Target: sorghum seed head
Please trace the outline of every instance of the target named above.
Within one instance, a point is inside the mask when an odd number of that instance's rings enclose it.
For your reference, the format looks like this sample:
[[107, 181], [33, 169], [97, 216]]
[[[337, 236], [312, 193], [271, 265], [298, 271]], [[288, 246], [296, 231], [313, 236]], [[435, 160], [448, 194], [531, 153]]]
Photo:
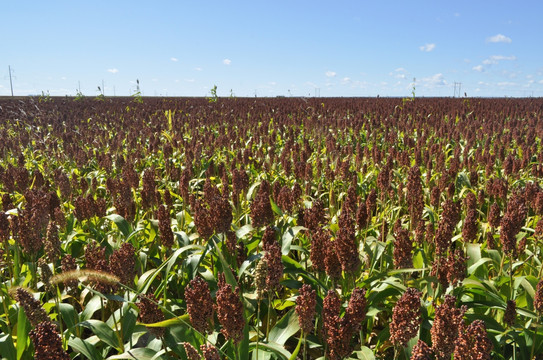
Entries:
[[475, 320], [466, 329], [465, 325], [460, 327], [458, 337], [455, 342], [454, 357], [455, 360], [470, 360], [474, 359], [481, 360], [487, 360], [491, 359], [491, 353], [493, 346], [489, 338], [483, 320]]
[[211, 298], [210, 291], [207, 282], [198, 276], [191, 280], [185, 290], [185, 296], [187, 307], [191, 323], [196, 330], [204, 334], [210, 329], [210, 325], [213, 318], [213, 302]]
[[200, 360], [201, 358], [200, 354], [198, 352], [190, 343], [186, 342], [184, 342], [183, 345], [188, 360]]
[[39, 323], [35, 327], [29, 334], [30, 337], [34, 345], [34, 359], [39, 360], [70, 360], [70, 356], [68, 354], [63, 348], [62, 340], [55, 325], [51, 321], [47, 320]]
[[234, 288], [236, 289], [232, 293], [232, 286], [225, 281], [224, 274], [220, 274], [218, 281], [218, 289], [216, 295], [216, 310], [218, 319], [222, 327], [221, 331], [227, 339], [231, 339], [236, 345], [242, 340], [245, 323], [243, 308], [239, 293], [240, 291], [239, 287]]
[[514, 323], [516, 318], [516, 304], [515, 300], [508, 300], [504, 315], [504, 323], [509, 326], [513, 326]]
[[219, 351], [218, 351], [216, 347], [213, 346], [208, 344], [205, 344], [200, 346], [204, 359], [205, 360], [221, 360]]
[[412, 354], [410, 360], [431, 360], [432, 358], [433, 352], [432, 350], [426, 343], [419, 339], [415, 345], [412, 350]]
[[299, 324], [301, 329], [304, 334], [310, 334], [314, 327], [314, 321], [316, 302], [316, 292], [312, 289], [310, 285], [304, 284], [300, 290], [299, 289], [299, 294], [296, 300], [296, 306], [295, 310], [298, 315]]
[[408, 341], [417, 335], [422, 320], [421, 301], [421, 292], [414, 288], [408, 288], [393, 308], [392, 321], [390, 324], [390, 339], [395, 344], [405, 347]]
[[[156, 303], [156, 299], [152, 293], [147, 295], [140, 295], [139, 300], [136, 304], [140, 311], [138, 317], [140, 322], [150, 324], [160, 322], [165, 319], [164, 315], [161, 311]], [[148, 327], [147, 330], [158, 338], [164, 335], [165, 328], [161, 327]]]
[[50, 320], [40, 302], [41, 301], [36, 300], [32, 294], [28, 291], [23, 288], [17, 288], [15, 298], [20, 304], [22, 306], [27, 317], [32, 326], [35, 327], [40, 323], [46, 321], [50, 321]]
[[265, 258], [261, 258], [258, 263], [255, 269], [254, 281], [257, 295], [257, 299], [262, 300], [267, 292], [266, 282], [267, 274], [267, 263]]

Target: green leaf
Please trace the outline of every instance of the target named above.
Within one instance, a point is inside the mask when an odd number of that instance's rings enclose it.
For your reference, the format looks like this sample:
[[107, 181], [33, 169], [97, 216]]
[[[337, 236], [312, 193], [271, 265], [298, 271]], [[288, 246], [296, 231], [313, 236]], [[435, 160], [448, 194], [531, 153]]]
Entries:
[[477, 244], [467, 243], [466, 245], [467, 249], [468, 261], [467, 263], [468, 267], [472, 265], [481, 259], [481, 244]]
[[114, 330], [105, 323], [99, 320], [90, 319], [77, 324], [87, 328], [93, 331], [96, 336], [101, 340], [107, 344], [115, 348], [120, 348], [119, 342]]
[[468, 275], [475, 273], [480, 266], [488, 262], [492, 261], [492, 259], [485, 257], [486, 258], [481, 258], [477, 261], [469, 266], [467, 272], [468, 270]]
[[183, 253], [188, 250], [193, 249], [203, 250], [203, 247], [199, 245], [190, 245], [186, 246], [176, 250], [170, 257], [167, 262], [166, 273], [168, 275], [170, 271], [173, 266], [176, 262], [179, 256]]
[[257, 182], [255, 182], [248, 190], [246, 195], [246, 199], [247, 201], [251, 201], [254, 192], [257, 186], [259, 186], [261, 182], [259, 181]]
[[270, 203], [273, 211], [276, 215], [281, 216], [283, 215], [283, 213], [282, 211], [273, 200], [270, 196]]
[[120, 215], [116, 214], [111, 214], [104, 217], [109, 220], [114, 222], [117, 226], [126, 239], [130, 236], [132, 230], [130, 225], [125, 218]]
[[297, 358], [297, 356], [301, 348], [302, 342], [303, 344], [303, 337], [300, 336], [298, 343], [294, 351], [289, 359], [290, 360], [296, 360]]
[[122, 354], [110, 356], [106, 360], [124, 359], [128, 359], [135, 360], [133, 359], [144, 360], [152, 360], [157, 355], [157, 351], [149, 348], [137, 348], [128, 350]]
[[375, 360], [375, 356], [372, 351], [368, 347], [364, 346], [362, 346], [360, 351], [356, 351], [355, 354], [357, 355], [358, 359], [367, 360]]
[[289, 338], [295, 334], [300, 330], [298, 319], [298, 317], [294, 309], [291, 309], [288, 313], [284, 315], [281, 319], [270, 331], [269, 336], [269, 340], [276, 343], [280, 345], [284, 345]]
[[78, 352], [82, 354], [87, 358], [91, 360], [102, 360], [103, 358], [97, 350], [94, 345], [93, 345], [87, 341], [74, 336], [69, 338], [68, 345]]
[[282, 255], [287, 255], [290, 251], [291, 244], [293, 240], [296, 236], [301, 230], [307, 230], [305, 227], [301, 226], [297, 226], [289, 228], [285, 232], [282, 237]]
[[22, 308], [19, 308], [17, 322], [17, 340], [16, 344], [17, 356], [17, 360], [21, 359], [22, 356], [29, 342], [28, 334], [30, 329], [30, 324]]
[[138, 280], [137, 286], [138, 292], [143, 293], [147, 293], [148, 289], [154, 280], [165, 267], [172, 267], [179, 255], [184, 252], [191, 249], [203, 249], [203, 247], [199, 245], [188, 245], [179, 249], [171, 255], [168, 260], [162, 263], [159, 267], [155, 269], [149, 270], [142, 275]]
[[225, 276], [225, 279], [227, 283], [231, 285], [235, 288], [238, 284], [236, 279], [233, 274], [229, 265], [218, 246], [217, 242], [213, 239], [210, 241], [214, 241], [215, 248], [223, 269], [222, 269]]
[[296, 277], [300, 276], [304, 279], [304, 283], [311, 285], [314, 289], [321, 288], [328, 291], [328, 287], [319, 280], [312, 274], [306, 271], [303, 266], [293, 259], [288, 256], [283, 255], [282, 260], [284, 267], [284, 274], [291, 274]]
[[79, 322], [78, 315], [76, 311], [73, 306], [73, 305], [65, 303], [61, 303], [59, 304], [60, 310], [60, 312], [62, 320], [66, 323], [68, 329], [70, 329], [74, 328], [77, 323]]
[[184, 314], [184, 315], [169, 319], [154, 323], [140, 323], [138, 322], [139, 325], [142, 325], [146, 327], [169, 327], [179, 325], [188, 325], [189, 318], [189, 314]]
[[246, 235], [248, 234], [254, 229], [252, 225], [251, 224], [247, 224], [243, 226], [236, 230], [236, 236], [238, 239], [242, 238]]
[[98, 309], [100, 309], [102, 305], [102, 303], [99, 296], [95, 294], [95, 296], [91, 298], [80, 315], [80, 321], [84, 321], [90, 319]]
[[17, 357], [17, 351], [13, 343], [13, 339], [12, 339], [11, 335], [7, 334], [0, 336], [0, 351], [3, 360], [4, 359], [16, 359]]
[[134, 331], [137, 320], [137, 314], [134, 309], [130, 308], [130, 304], [126, 303], [123, 307], [123, 311], [121, 321], [121, 328], [124, 336], [123, 341], [128, 341], [131, 337]]
[[242, 276], [249, 266], [255, 262], [259, 261], [259, 260], [262, 256], [262, 254], [260, 253], [258, 254], [254, 254], [250, 256], [243, 262], [238, 271], [238, 277], [240, 280]]
[[[277, 344], [273, 342], [263, 343], [265, 342], [260, 342], [258, 345], [259, 350], [263, 350], [266, 351], [271, 352], [281, 357], [282, 359], [287, 360], [293, 355], [285, 349], [284, 346]], [[252, 351], [256, 348], [256, 342], [252, 342], [254, 343], [249, 344], [249, 348], [251, 352]]]

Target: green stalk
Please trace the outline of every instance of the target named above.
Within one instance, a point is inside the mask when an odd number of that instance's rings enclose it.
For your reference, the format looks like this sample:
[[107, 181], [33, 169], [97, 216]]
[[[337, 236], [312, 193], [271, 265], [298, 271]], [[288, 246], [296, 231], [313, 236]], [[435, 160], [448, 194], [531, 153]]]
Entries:
[[272, 308], [272, 304], [271, 302], [272, 298], [271, 291], [268, 291], [268, 311], [266, 325], [266, 341], [269, 341], [269, 329], [271, 313]]
[[[129, 304], [131, 300], [130, 299], [130, 290], [127, 290], [126, 293], [127, 300], [127, 304]], [[130, 348], [132, 348], [133, 347], [132, 336], [129, 336], [129, 340]], [[121, 313], [121, 317], [122, 319], [122, 315]]]
[[[538, 326], [540, 322], [540, 318], [541, 318], [539, 313], [538, 311], [534, 332], [532, 345], [530, 358], [531, 360], [534, 356], [534, 353], [536, 340], [537, 330], [537, 326]], [[538, 278], [540, 278], [543, 270], [543, 265], [539, 268]]]
[[4, 244], [6, 251], [6, 261], [8, 265], [9, 269], [10, 280], [11, 279], [13, 279], [15, 274], [14, 269], [13, 261], [11, 259], [9, 248], [9, 239], [5, 239], [5, 246]]
[[[115, 332], [119, 342], [120, 348], [120, 352], [123, 353], [124, 353], [124, 345], [123, 340], [122, 327], [119, 329], [117, 321], [115, 316], [115, 312], [113, 309], [112, 314], [112, 315], [115, 327]], [[121, 312], [122, 310], [122, 304], [121, 306]]]
[[509, 267], [510, 283], [511, 289], [510, 296], [510, 300], [512, 300], [514, 299], [515, 291], [513, 281], [513, 257], [511, 253], [510, 258], [510, 269]]
[[260, 330], [259, 332], [260, 313], [260, 309], [261, 301], [262, 300], [258, 299], [257, 309], [256, 318], [256, 330], [257, 334], [256, 347], [256, 360], [258, 360], [258, 356], [259, 336]]
[[67, 349], [67, 340], [64, 335], [63, 328], [62, 320], [60, 317], [61, 312], [60, 311], [60, 304], [59, 300], [61, 297], [60, 289], [59, 289], [58, 285], [59, 284], [55, 285], [56, 293], [54, 297], [55, 297], [55, 303], [57, 310], [57, 314], [59, 315], [59, 319], [58, 319], [60, 334], [64, 349]]
[[533, 359], [534, 357], [535, 346], [537, 334], [537, 326], [539, 325], [540, 321], [540, 316], [539, 312], [537, 316], [536, 325], [534, 331], [532, 343], [532, 346], [530, 355], [530, 359]]
[[307, 343], [306, 339], [307, 335], [305, 334], [303, 330], [302, 329], [303, 347], [303, 360], [307, 360]]
[[101, 308], [101, 318], [102, 322], [103, 322], [107, 321], [105, 319], [105, 312], [104, 301], [102, 296], [100, 296]]
[[[7, 324], [8, 330], [8, 334], [11, 334], [12, 329], [11, 324], [9, 317], [9, 311], [7, 305], [7, 298], [9, 295], [7, 291], [6, 290], [6, 297], [4, 297], [3, 291], [0, 291], [0, 298], [1, 298], [4, 310], [4, 312], [6, 315]], [[6, 289], [7, 290], [7, 286]]]
[[31, 257], [29, 266], [31, 271], [31, 282], [32, 288], [36, 288], [37, 286], [38, 279], [37, 278], [37, 265], [36, 258], [37, 254], [32, 254]]

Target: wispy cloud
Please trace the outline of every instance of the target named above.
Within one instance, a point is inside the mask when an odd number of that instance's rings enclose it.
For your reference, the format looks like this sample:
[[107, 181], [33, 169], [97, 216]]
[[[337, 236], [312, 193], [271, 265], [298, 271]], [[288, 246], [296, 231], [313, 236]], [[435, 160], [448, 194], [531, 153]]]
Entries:
[[511, 43], [512, 41], [512, 39], [502, 34], [498, 34], [487, 38], [487, 42], [494, 43]]
[[338, 74], [336, 72], [332, 71], [328, 71], [324, 74], [328, 77], [334, 77]]
[[231, 60], [227, 58], [226, 58], [221, 62], [225, 65], [229, 65], [231, 64]]
[[513, 55], [509, 56], [499, 55], [493, 55], [483, 61], [483, 64], [488, 65], [492, 64], [496, 64], [501, 61], [513, 61], [517, 59], [517, 57]]
[[471, 69], [478, 72], [482, 72], [484, 71], [484, 67], [482, 65], [479, 65], [475, 66]]
[[434, 50], [436, 46], [436, 44], [434, 43], [428, 43], [424, 45], [419, 47], [420, 50], [424, 52], [430, 52]]
[[428, 77], [422, 78], [421, 83], [426, 87], [432, 88], [433, 87], [447, 85], [447, 83], [443, 74], [442, 73], [438, 73]]
[[201, 71], [204, 69], [200, 67], [195, 67], [194, 70], [197, 71]]
[[406, 79], [408, 75], [408, 73], [405, 68], [401, 67], [397, 68], [392, 72], [389, 73], [390, 76], [392, 76], [397, 79]]
[[107, 71], [113, 74], [115, 74], [119, 72], [119, 70], [115, 68], [110, 68], [112, 69], [107, 69]]
[[173, 62], [178, 62], [178, 58], [174, 57], [172, 57], [169, 59]]

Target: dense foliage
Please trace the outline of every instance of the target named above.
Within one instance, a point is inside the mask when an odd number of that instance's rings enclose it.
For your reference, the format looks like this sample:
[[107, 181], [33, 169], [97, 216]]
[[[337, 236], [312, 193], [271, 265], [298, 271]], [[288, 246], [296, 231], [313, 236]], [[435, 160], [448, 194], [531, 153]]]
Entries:
[[0, 355], [8, 359], [319, 359], [530, 359], [543, 356], [543, 287], [542, 276], [543, 190], [538, 181], [543, 175], [543, 99], [348, 98], [344, 99], [158, 98], [49, 98], [0, 99], [0, 330]]

